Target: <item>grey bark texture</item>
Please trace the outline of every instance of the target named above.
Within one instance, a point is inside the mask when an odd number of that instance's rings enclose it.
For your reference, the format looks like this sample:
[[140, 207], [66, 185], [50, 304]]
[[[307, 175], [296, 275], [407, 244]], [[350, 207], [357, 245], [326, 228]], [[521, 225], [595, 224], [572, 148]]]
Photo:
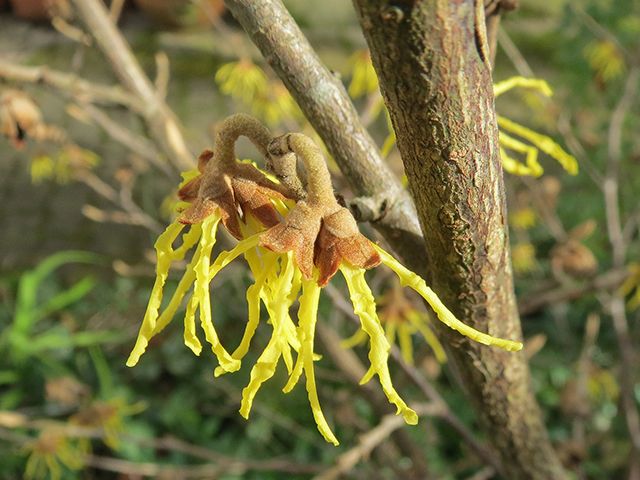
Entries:
[[[470, 0], [354, 0], [364, 34], [369, 45], [385, 102], [389, 110], [425, 240], [427, 263], [409, 262], [411, 267], [422, 274], [446, 304], [467, 324], [496, 336], [518, 340], [522, 336], [513, 286], [508, 237], [504, 186], [498, 147], [498, 134], [482, 2]], [[452, 362], [478, 412], [490, 440], [502, 460], [502, 475], [509, 479], [564, 479], [566, 475], [550, 443], [531, 386], [527, 360], [522, 352], [515, 354], [477, 344], [443, 327], [440, 333], [446, 337]]]
[[280, 0], [225, 0], [226, 5], [259, 49], [269, 64], [283, 81], [311, 124], [322, 139], [357, 195], [371, 197], [378, 203], [374, 217], [372, 223], [402, 256], [425, 259], [420, 229], [411, 199], [389, 167], [380, 156], [377, 146], [361, 123], [357, 112], [339, 79], [324, 66], [307, 40]]

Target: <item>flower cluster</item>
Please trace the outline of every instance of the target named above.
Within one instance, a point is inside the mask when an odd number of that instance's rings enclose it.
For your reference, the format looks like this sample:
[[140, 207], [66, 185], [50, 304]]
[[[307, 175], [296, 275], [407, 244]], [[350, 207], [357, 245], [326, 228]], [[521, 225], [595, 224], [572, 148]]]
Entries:
[[[334, 195], [328, 170], [320, 148], [306, 135], [294, 133], [275, 138], [255, 119], [246, 115], [234, 115], [224, 121], [216, 136], [215, 151], [204, 151], [198, 162], [199, 173], [180, 188], [179, 195], [187, 207], [156, 241], [157, 263], [156, 279], [136, 344], [127, 362], [127, 366], [135, 366], [152, 338], [167, 326], [187, 295], [183, 342], [198, 356], [203, 349], [196, 330], [196, 315], [208, 343], [219, 364], [214, 373], [216, 377], [239, 370], [259, 324], [263, 306], [273, 333], [267, 345], [252, 368], [248, 385], [243, 389], [240, 414], [247, 419], [255, 397], [262, 384], [272, 377], [281, 358], [290, 376], [283, 392], [291, 391], [304, 373], [307, 392], [313, 415], [319, 430], [326, 440], [337, 445], [337, 440], [323, 414], [318, 397], [313, 364], [320, 358], [314, 353], [315, 327], [321, 290], [339, 270], [345, 279], [355, 313], [360, 318], [362, 330], [368, 339], [370, 367], [361, 382], [366, 383], [376, 375], [388, 399], [409, 424], [417, 423], [417, 415], [394, 390], [388, 366], [390, 346], [378, 316], [375, 300], [365, 278], [365, 271], [382, 263], [396, 273], [402, 284], [413, 289], [429, 303], [440, 321], [475, 341], [513, 351], [522, 349], [520, 342], [496, 338], [465, 325], [452, 314], [420, 277], [404, 267], [388, 253], [362, 235], [351, 213], [338, 203]], [[255, 281], [247, 290], [248, 315], [243, 336], [235, 350], [229, 351], [221, 343], [212, 318], [209, 284], [224, 267], [240, 255], [245, 258]], [[242, 135], [249, 138], [265, 158], [277, 178], [271, 179], [252, 164], [236, 161], [234, 143]], [[163, 289], [172, 263], [182, 259], [195, 247], [194, 252], [174, 293], [161, 311]], [[238, 241], [235, 247], [212, 258], [217, 229], [221, 223]], [[297, 325], [290, 312], [297, 302]], [[181, 233], [182, 242], [175, 245]]]

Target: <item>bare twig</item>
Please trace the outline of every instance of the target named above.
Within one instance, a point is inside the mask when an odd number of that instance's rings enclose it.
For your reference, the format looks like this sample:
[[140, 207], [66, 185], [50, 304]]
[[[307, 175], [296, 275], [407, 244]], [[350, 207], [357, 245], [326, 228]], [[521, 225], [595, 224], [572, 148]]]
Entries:
[[310, 122], [323, 140], [358, 196], [383, 196], [388, 199], [384, 210], [377, 213], [379, 220], [375, 223], [398, 253], [405, 258], [413, 257], [418, 263], [426, 260], [420, 229], [411, 199], [400, 183], [382, 159], [374, 142], [361, 124], [356, 110], [339, 80], [324, 66], [295, 22], [280, 0], [226, 0], [226, 4], [292, 94]]
[[152, 84], [138, 63], [125, 39], [115, 26], [104, 4], [98, 0], [73, 0], [73, 4], [102, 51], [109, 61], [123, 86], [133, 94], [139, 97], [144, 106], [142, 115], [150, 128], [150, 132], [155, 141], [162, 147], [170, 161], [179, 169], [187, 169], [193, 167], [193, 158], [185, 143], [177, 120], [169, 108], [156, 92]]
[[86, 465], [98, 469], [127, 475], [169, 478], [217, 478], [223, 474], [240, 475], [252, 470], [257, 471], [271, 471], [284, 472], [290, 474], [307, 474], [317, 472], [319, 467], [312, 465], [303, 465], [285, 462], [243, 462], [239, 461], [229, 464], [221, 464], [217, 463], [192, 466], [169, 465], [147, 462], [134, 462], [108, 457], [89, 455], [85, 461]]
[[109, 9], [109, 15], [114, 24], [117, 24], [121, 14], [125, 1], [126, 0], [112, 0]]
[[600, 291], [610, 291], [615, 289], [622, 284], [629, 274], [626, 268], [610, 270], [586, 281], [580, 284], [563, 286], [554, 285], [542, 291], [532, 293], [519, 301], [518, 308], [521, 316], [530, 315], [547, 306], [580, 298], [590, 293]]
[[18, 65], [0, 59], [0, 79], [8, 81], [23, 83], [42, 84], [56, 89], [81, 101], [95, 103], [121, 106], [138, 113], [144, 111], [143, 103], [136, 97], [128, 93], [118, 86], [108, 86], [90, 82], [75, 75], [50, 69], [46, 66], [31, 67]]
[[[350, 472], [354, 466], [369, 455], [373, 449], [383, 442], [396, 430], [404, 425], [404, 419], [400, 416], [392, 414], [387, 414], [377, 426], [361, 436], [357, 445], [338, 457], [335, 465], [329, 469], [314, 477], [314, 480], [334, 480], [338, 478], [343, 474]], [[430, 415], [434, 415], [440, 407], [429, 403], [412, 406], [419, 416]]]
[[518, 6], [518, 0], [484, 0], [484, 9], [487, 40], [489, 47], [491, 67], [495, 66], [495, 61], [497, 50], [498, 34], [502, 12], [516, 9]]
[[[124, 442], [133, 443], [141, 447], [184, 453], [192, 457], [204, 460], [211, 463], [195, 466], [184, 466], [149, 463], [140, 463], [124, 461], [114, 458], [89, 456], [86, 463], [95, 468], [123, 473], [128, 473], [155, 477], [163, 474], [168, 478], [194, 477], [198, 478], [229, 474], [241, 475], [249, 471], [269, 471], [293, 474], [312, 474], [320, 471], [321, 467], [317, 465], [295, 463], [285, 459], [275, 458], [266, 460], [241, 459], [228, 456], [211, 449], [190, 443], [174, 437], [149, 438], [124, 434], [119, 437]], [[104, 439], [105, 431], [100, 428], [89, 428], [49, 419], [34, 419], [22, 416], [21, 423], [14, 428], [26, 428], [38, 431], [49, 428], [56, 428], [68, 438]], [[32, 440], [31, 436], [22, 434], [1, 426], [0, 431], [0, 439], [18, 444], [25, 444]]]
[[[352, 384], [359, 386], [363, 393], [363, 398], [370, 403], [377, 415], [383, 417], [389, 413], [390, 406], [379, 390], [371, 384], [360, 385], [360, 381], [366, 373], [366, 369], [358, 357], [353, 351], [343, 348], [339, 336], [330, 328], [319, 322], [316, 327], [318, 335], [336, 366], [342, 371]], [[427, 467], [425, 463], [423, 454], [404, 430], [397, 430], [390, 438], [404, 454], [411, 458], [413, 465], [413, 474], [424, 478], [427, 474]]]
[[[80, 170], [74, 173], [75, 179], [85, 184], [100, 196], [123, 209], [122, 215], [112, 215], [116, 212], [106, 212], [99, 210], [94, 207], [89, 207], [90, 211], [84, 210], [85, 215], [89, 212], [89, 219], [93, 213], [94, 219], [101, 221], [114, 221], [117, 223], [129, 223], [144, 226], [154, 233], [159, 233], [163, 230], [162, 226], [145, 212], [131, 199], [126, 196], [120, 194], [111, 186], [89, 171], [84, 170]], [[130, 217], [129, 221], [125, 221], [124, 214]]]
[[163, 100], [166, 98], [170, 74], [169, 57], [163, 52], [159, 52], [155, 55], [156, 69], [156, 77], [154, 83], [158, 96]]
[[[620, 213], [619, 196], [619, 174], [620, 168], [623, 124], [629, 109], [635, 100], [640, 76], [640, 68], [634, 67], [630, 71], [625, 83], [624, 90], [613, 112], [609, 126], [608, 139], [608, 158], [604, 188], [605, 206], [607, 230], [612, 250], [613, 266], [617, 268], [624, 267], [627, 248], [624, 237]], [[633, 447], [633, 457], [637, 458], [640, 453], [640, 417], [636, 406], [634, 393], [635, 353], [629, 331], [628, 322], [625, 309], [624, 299], [615, 291], [609, 298], [608, 307], [612, 320], [621, 355], [621, 398], [626, 421]]]
[[161, 161], [161, 155], [157, 150], [154, 144], [143, 136], [137, 135], [113, 120], [105, 113], [96, 107], [89, 104], [84, 104], [79, 108], [86, 114], [97, 124], [102, 128], [114, 139], [150, 163], [169, 176], [173, 176], [171, 170], [167, 164]]

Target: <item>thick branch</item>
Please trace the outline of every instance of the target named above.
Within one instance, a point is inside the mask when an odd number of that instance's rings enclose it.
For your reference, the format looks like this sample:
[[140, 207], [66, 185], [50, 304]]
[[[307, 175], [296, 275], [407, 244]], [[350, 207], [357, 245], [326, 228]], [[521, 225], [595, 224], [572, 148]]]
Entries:
[[[474, 0], [453, 2], [434, 0], [418, 2], [397, 2], [392, 7], [386, 0], [354, 0], [390, 114], [425, 238], [428, 265], [411, 262], [411, 266], [426, 276], [434, 289], [457, 316], [475, 328], [497, 336], [514, 339], [522, 338], [514, 293], [506, 223], [505, 196], [498, 146], [492, 84], [483, 18], [479, 19]], [[443, 331], [450, 348], [450, 357], [475, 405], [492, 442], [502, 457], [503, 474], [506, 478], [554, 480], [566, 477], [550, 444], [530, 384], [528, 368], [524, 355], [504, 352], [474, 343], [451, 331]]]
[[423, 243], [411, 200], [387, 165], [383, 161], [374, 142], [361, 124], [357, 113], [342, 84], [322, 63], [280, 0], [226, 0], [226, 4], [260, 50], [266, 59], [285, 84], [323, 141], [354, 189], [357, 195], [387, 198], [386, 207], [375, 225], [392, 244], [395, 250], [405, 258], [423, 256]]
[[166, 104], [156, 92], [150, 81], [139, 65], [126, 41], [114, 24], [104, 4], [98, 0], [72, 0], [77, 11], [100, 48], [111, 64], [117, 76], [124, 87], [139, 98], [144, 106], [142, 115], [149, 127], [152, 137], [163, 149], [171, 161], [180, 169], [188, 169], [193, 168], [193, 157], [184, 142], [178, 122]]

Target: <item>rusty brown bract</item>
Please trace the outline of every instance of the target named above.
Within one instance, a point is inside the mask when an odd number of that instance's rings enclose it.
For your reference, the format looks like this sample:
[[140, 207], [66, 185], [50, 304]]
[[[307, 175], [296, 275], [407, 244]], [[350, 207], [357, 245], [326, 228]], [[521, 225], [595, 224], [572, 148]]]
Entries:
[[[247, 215], [252, 215], [268, 230], [262, 234], [260, 245], [278, 253], [293, 252], [296, 264], [307, 280], [313, 276], [313, 266], [319, 268], [318, 285], [325, 286], [344, 261], [353, 266], [367, 269], [379, 265], [380, 258], [370, 241], [360, 233], [356, 222], [350, 211], [338, 204], [333, 191], [330, 175], [321, 151], [313, 141], [304, 135], [295, 133], [273, 138], [267, 128], [248, 115], [238, 114], [225, 119], [216, 136], [215, 151], [205, 150], [198, 158], [199, 175], [184, 185], [177, 193], [180, 199], [191, 204], [180, 214], [179, 221], [186, 224], [197, 224], [216, 212], [220, 215], [223, 225], [237, 240], [243, 237], [240, 225]], [[249, 138], [265, 157], [282, 182], [274, 183], [252, 164], [238, 162], [235, 157], [234, 143], [241, 134]], [[296, 203], [283, 220], [275, 208], [273, 200], [295, 199]], [[304, 165], [304, 178], [297, 177], [297, 161]]]
[[238, 206], [244, 216], [251, 214], [267, 228], [278, 224], [280, 218], [270, 199], [285, 199], [278, 185], [270, 181], [258, 170], [253, 165], [234, 162], [232, 165], [212, 163], [213, 152], [206, 150], [199, 157], [198, 167], [201, 174], [183, 186], [178, 193], [179, 198], [192, 204], [179, 216], [179, 221], [186, 224], [198, 223], [218, 209], [221, 215], [222, 222], [229, 232], [237, 239], [242, 239], [239, 222]]
[[307, 175], [306, 195], [304, 199], [299, 199], [296, 205], [283, 222], [269, 229], [261, 238], [261, 245], [276, 252], [293, 251], [298, 267], [307, 279], [311, 278], [314, 264], [319, 270], [318, 284], [324, 287], [337, 271], [343, 260], [353, 266], [367, 269], [377, 266], [381, 259], [369, 240], [360, 233], [356, 222], [350, 211], [339, 205], [335, 197], [326, 163], [318, 146], [309, 138], [301, 134], [287, 134], [273, 140], [269, 146], [271, 161], [276, 164], [281, 160], [288, 163], [290, 153], [294, 153], [304, 164]]

